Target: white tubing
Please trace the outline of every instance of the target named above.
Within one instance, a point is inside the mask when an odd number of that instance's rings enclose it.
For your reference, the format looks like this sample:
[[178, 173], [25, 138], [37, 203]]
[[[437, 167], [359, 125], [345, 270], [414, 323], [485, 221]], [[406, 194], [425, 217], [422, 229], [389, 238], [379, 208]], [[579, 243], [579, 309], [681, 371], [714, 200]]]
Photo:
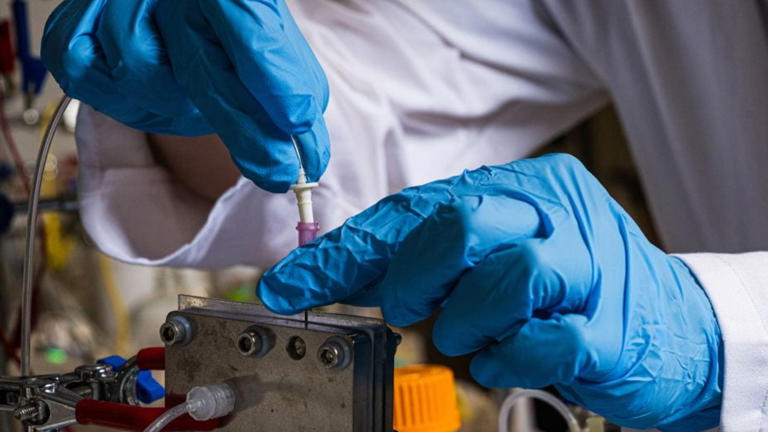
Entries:
[[557, 410], [560, 415], [566, 420], [570, 432], [581, 432], [577, 419], [564, 403], [549, 393], [540, 390], [524, 389], [511, 393], [504, 401], [501, 407], [498, 422], [498, 432], [509, 432], [509, 418], [513, 407], [520, 399], [527, 398], [533, 398], [543, 401], [547, 403]]

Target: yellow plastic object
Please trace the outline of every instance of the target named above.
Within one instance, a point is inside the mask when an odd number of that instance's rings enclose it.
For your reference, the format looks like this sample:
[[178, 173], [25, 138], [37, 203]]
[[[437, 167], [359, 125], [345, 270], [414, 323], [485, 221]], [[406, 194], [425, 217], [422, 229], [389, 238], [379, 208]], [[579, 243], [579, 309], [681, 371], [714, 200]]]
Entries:
[[394, 429], [400, 432], [455, 432], [462, 426], [458, 409], [455, 383], [453, 373], [449, 368], [437, 365], [411, 365], [395, 369], [394, 390]]

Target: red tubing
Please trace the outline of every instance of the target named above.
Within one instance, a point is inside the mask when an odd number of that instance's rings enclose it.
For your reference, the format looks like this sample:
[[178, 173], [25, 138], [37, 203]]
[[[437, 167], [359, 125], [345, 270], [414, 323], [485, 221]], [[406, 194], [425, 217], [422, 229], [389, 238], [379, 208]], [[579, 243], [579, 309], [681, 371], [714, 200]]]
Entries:
[[142, 370], [165, 370], [165, 351], [164, 347], [152, 347], [150, 348], [145, 348], [139, 351], [136, 356], [137, 366]]

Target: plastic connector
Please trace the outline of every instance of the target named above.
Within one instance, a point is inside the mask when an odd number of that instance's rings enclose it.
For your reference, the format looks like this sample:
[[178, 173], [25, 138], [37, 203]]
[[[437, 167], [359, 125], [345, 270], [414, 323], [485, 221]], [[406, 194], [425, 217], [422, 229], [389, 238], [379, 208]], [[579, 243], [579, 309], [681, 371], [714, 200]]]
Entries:
[[307, 223], [313, 223], [314, 219], [312, 201], [312, 189], [318, 187], [320, 183], [314, 182], [308, 182], [305, 174], [303, 168], [300, 171], [300, 175], [297, 183], [291, 186], [291, 190], [293, 190], [296, 196], [298, 205], [300, 222]]
[[198, 422], [202, 422], [223, 417], [227, 415], [234, 410], [235, 404], [235, 393], [229, 385], [222, 383], [198, 387], [194, 387], [187, 393], [186, 402], [175, 406], [156, 418], [154, 422], [145, 429], [144, 432], [159, 432], [175, 420], [187, 414]]
[[230, 386], [226, 384], [221, 383], [205, 386], [192, 388], [187, 394], [186, 402], [188, 406], [188, 412], [190, 416], [196, 420], [201, 421], [222, 417], [230, 413], [234, 409], [235, 403], [235, 396], [234, 392]]
[[298, 243], [300, 247], [305, 244], [315, 240], [317, 236], [319, 229], [319, 223], [315, 222], [305, 223], [300, 221], [295, 228], [298, 232]]

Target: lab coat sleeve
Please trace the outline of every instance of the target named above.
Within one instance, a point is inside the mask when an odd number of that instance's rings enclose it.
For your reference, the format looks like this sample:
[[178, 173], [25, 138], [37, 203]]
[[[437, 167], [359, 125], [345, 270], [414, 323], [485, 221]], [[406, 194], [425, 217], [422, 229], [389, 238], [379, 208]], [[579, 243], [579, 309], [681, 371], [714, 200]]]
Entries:
[[[443, 1], [288, 0], [295, 18], [326, 71], [332, 95], [325, 116], [332, 144], [331, 163], [314, 194], [315, 212], [323, 232], [331, 229], [386, 195], [406, 187], [457, 174], [463, 169], [506, 162], [526, 156], [536, 147], [581, 120], [608, 100], [597, 79], [548, 23], [533, 1], [480, 0], [449, 4]], [[295, 225], [298, 216], [293, 195], [265, 193], [243, 178], [211, 207], [183, 190], [152, 158], [144, 135], [86, 107], [81, 111], [77, 136], [81, 160], [81, 208], [85, 227], [97, 245], [111, 256], [130, 263], [209, 268], [240, 264], [270, 266], [297, 244]]]
[[706, 291], [714, 307], [724, 340], [725, 354], [724, 395], [721, 417], [721, 430], [725, 432], [760, 431], [768, 429], [768, 251], [742, 254], [693, 254], [679, 255], [692, 270]]

